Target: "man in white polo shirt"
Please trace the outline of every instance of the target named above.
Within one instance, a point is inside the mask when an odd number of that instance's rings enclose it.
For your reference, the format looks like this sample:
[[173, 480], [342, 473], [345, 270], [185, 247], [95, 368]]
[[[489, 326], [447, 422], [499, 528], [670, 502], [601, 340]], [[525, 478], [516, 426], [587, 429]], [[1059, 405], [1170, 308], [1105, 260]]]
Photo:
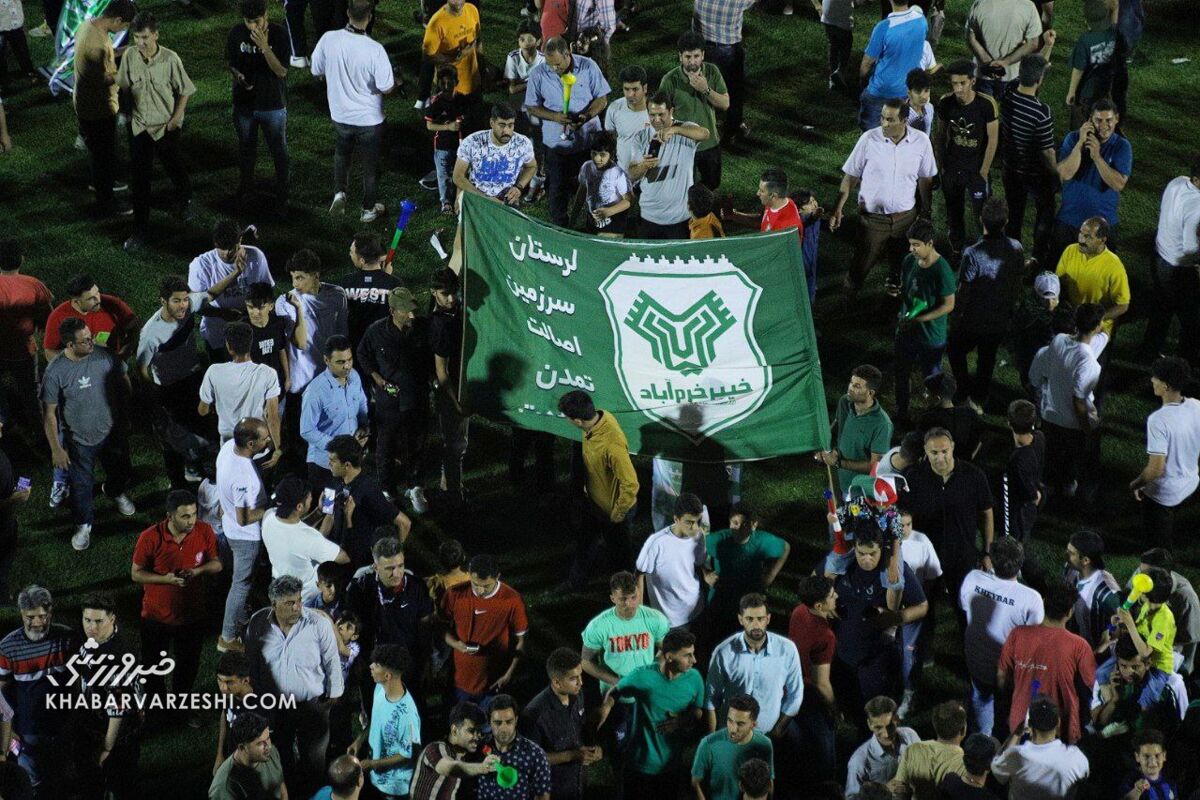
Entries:
[[1200, 156], [1192, 162], [1189, 175], [1176, 177], [1168, 183], [1162, 197], [1157, 231], [1155, 269], [1151, 272], [1155, 290], [1155, 312], [1148, 320], [1143, 347], [1148, 359], [1163, 352], [1172, 318], [1178, 316], [1180, 323], [1179, 354], [1190, 361], [1193, 367], [1200, 367], [1200, 242], [1197, 237], [1200, 226]]
[[[836, 230], [842, 224], [844, 207], [852, 190], [858, 186], [859, 215], [864, 231], [858, 242], [854, 259], [844, 282], [845, 288], [856, 289], [862, 286], [868, 273], [890, 242], [894, 247], [907, 244], [907, 230], [920, 214], [928, 215], [931, 211], [931, 185], [938, 168], [928, 135], [907, 126], [908, 108], [903, 99], [889, 99], [884, 102], [880, 117], [880, 127], [871, 129], [862, 134], [842, 168], [844, 175], [837, 204], [830, 222], [830, 230]], [[899, 283], [898, 259], [893, 257], [890, 267]]]
[[1200, 400], [1183, 396], [1183, 390], [1190, 383], [1191, 371], [1183, 358], [1163, 357], [1153, 363], [1151, 381], [1154, 393], [1162, 401], [1162, 407], [1148, 416], [1146, 424], [1148, 462], [1142, 471], [1129, 485], [1142, 506], [1144, 531], [1158, 546], [1173, 550], [1173, 525], [1176, 508], [1195, 492], [1200, 482]]
[[355, 150], [359, 150], [363, 171], [362, 222], [374, 222], [384, 210], [384, 204], [376, 202], [379, 157], [384, 129], [383, 96], [392, 92], [395, 86], [392, 68], [385, 49], [368, 35], [367, 29], [373, 14], [373, 3], [369, 0], [351, 0], [348, 8], [349, 24], [343, 29], [324, 33], [312, 53], [311, 68], [313, 75], [325, 79], [329, 109], [336, 133], [334, 167], [335, 194], [330, 207], [330, 213], [343, 213], [347, 200], [346, 194], [351, 158]]
[[[1078, 747], [1066, 744], [1059, 739], [1060, 717], [1057, 707], [1049, 697], [1040, 696], [1031, 703], [1028, 723], [1010, 736], [992, 763], [992, 773], [999, 782], [1009, 787], [1010, 797], [1025, 800], [1048, 800], [1074, 796], [1074, 788], [1087, 778], [1090, 769], [1088, 759]], [[1022, 743], [1020, 738], [1027, 733], [1030, 739]]]

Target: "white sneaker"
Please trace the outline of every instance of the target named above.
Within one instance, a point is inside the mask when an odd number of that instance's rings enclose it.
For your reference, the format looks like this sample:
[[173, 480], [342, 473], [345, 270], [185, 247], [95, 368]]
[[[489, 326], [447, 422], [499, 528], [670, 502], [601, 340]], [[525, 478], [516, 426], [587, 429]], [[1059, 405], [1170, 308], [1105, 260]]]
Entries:
[[360, 216], [360, 222], [367, 223], [376, 221], [385, 210], [385, 205], [382, 203], [376, 203], [373, 208], [363, 210]]
[[289, 60], [290, 66], [294, 68], [307, 69], [310, 65], [309, 58], [293, 56]]
[[44, 22], [36, 27], [29, 30], [28, 35], [32, 38], [43, 38], [51, 36], [52, 32], [46, 22]]
[[404, 492], [411, 505], [413, 513], [417, 515], [422, 515], [428, 511], [428, 503], [422, 488], [420, 487], [413, 487]]
[[329, 208], [329, 212], [332, 214], [340, 214], [344, 213], [347, 200], [346, 192], [337, 192], [334, 197]]
[[203, 474], [193, 465], [185, 465], [184, 472], [184, 478], [187, 483], [200, 483], [204, 478]]
[[[74, 142], [74, 148], [79, 151], [85, 152], [87, 151], [87, 147], [86, 143], [81, 135], [77, 135]], [[89, 189], [93, 188], [90, 185]]]
[[136, 508], [133, 502], [128, 498], [126, 494], [122, 493], [113, 499], [120, 514], [127, 517], [133, 516], [136, 512]]
[[907, 718], [911, 709], [915, 694], [915, 690], [910, 689], [906, 689], [903, 693], [902, 701], [897, 710], [897, 716], [903, 719]]
[[68, 483], [55, 481], [52, 485], [49, 503], [49, 508], [58, 508], [70, 495], [70, 487]]
[[417, 110], [423, 110], [427, 103], [423, 100], [419, 99], [414, 102], [413, 108]]
[[90, 545], [90, 535], [92, 526], [89, 524], [81, 524], [76, 527], [76, 531], [71, 540], [72, 547], [77, 551], [87, 550]]

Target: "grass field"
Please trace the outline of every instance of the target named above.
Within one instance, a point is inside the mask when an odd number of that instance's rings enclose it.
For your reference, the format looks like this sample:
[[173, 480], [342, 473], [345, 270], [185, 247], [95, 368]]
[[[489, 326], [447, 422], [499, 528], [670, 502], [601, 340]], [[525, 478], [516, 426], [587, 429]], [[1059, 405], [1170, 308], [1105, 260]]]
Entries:
[[[210, 247], [207, 233], [215, 219], [234, 212], [236, 142], [230, 121], [229, 78], [221, 63], [225, 33], [237, 20], [236, 5], [202, 0], [189, 7], [147, 1], [160, 18], [162, 45], [178, 50], [198, 90], [189, 106], [183, 135], [201, 217], [191, 225], [157, 213], [151, 246], [131, 257], [120, 249], [127, 223], [92, 223], [82, 213], [90, 197], [85, 155], [72, 148], [76, 128], [69, 100], [29, 89], [5, 98], [15, 151], [0, 160], [0, 235], [21, 237], [27, 248], [26, 272], [37, 275], [60, 295], [69, 275], [89, 270], [104, 290], [122, 295], [143, 318], [156, 310], [155, 285], [161, 274], [185, 273], [189, 259]], [[1123, 127], [1136, 153], [1133, 175], [1121, 201], [1121, 250], [1133, 283], [1133, 308], [1117, 339], [1112, 368], [1115, 388], [1107, 401], [1101, 501], [1086, 518], [1103, 529], [1113, 552], [1110, 568], [1123, 581], [1154, 537], [1145, 531], [1126, 485], [1143, 465], [1144, 417], [1154, 408], [1146, 364], [1131, 360], [1147, 317], [1155, 312], [1148, 275], [1160, 189], [1197, 153], [1194, 125], [1200, 82], [1192, 5], [1182, 0], [1150, 4], [1146, 35], [1131, 75], [1130, 110]], [[825, 38], [806, 3], [791, 18], [751, 12], [746, 19], [752, 146], [725, 159], [724, 186], [743, 208], [753, 208], [757, 176], [766, 166], [782, 166], [796, 185], [813, 187], [828, 210], [835, 203], [842, 162], [858, 136], [853, 102], [825, 91]], [[414, 564], [421, 572], [441, 537], [460, 537], [470, 552], [492, 551], [502, 555], [506, 580], [523, 592], [532, 614], [532, 660], [513, 689], [526, 700], [542, 685], [541, 658], [556, 645], [577, 646], [584, 622], [606, 605], [604, 589], [577, 598], [552, 595], [569, 555], [559, 501], [534, 503], [528, 491], [508, 485], [503, 468], [507, 434], [499, 427], [476, 424], [468, 460], [473, 512], [461, 520], [418, 519]], [[80, 594], [100, 588], [118, 593], [126, 631], [133, 636], [140, 593], [128, 580], [129, 559], [137, 532], [157, 518], [165, 484], [157, 449], [143, 433], [134, 439], [138, 517], [127, 522], [101, 500], [91, 549], [83, 555], [70, 550], [68, 514], [46, 509], [49, 473], [9, 429], [19, 473], [33, 476], [35, 492], [21, 519], [21, 547], [11, 584], [39, 582], [55, 591], [62, 621], [74, 623]], [[315, 249], [334, 276], [350, 268], [346, 252], [358, 221], [328, 217], [333, 139], [321, 84], [293, 70], [290, 78], [289, 129], [293, 183], [293, 213], [286, 225], [259, 221], [261, 243], [284, 286], [283, 263], [300, 246]], [[843, 391], [849, 368], [858, 363], [890, 364], [891, 331], [885, 314], [872, 313], [882, 295], [878, 272], [863, 294], [847, 298], [836, 289], [851, 252], [856, 224], [823, 238], [816, 317], [830, 403]], [[825, 548], [820, 492], [825, 474], [804, 455], [749, 466], [744, 483], [747, 495], [764, 515], [764, 526], [793, 542], [792, 562], [770, 594], [778, 628], [794, 601], [791, 588]], [[415, 184], [431, 167], [427, 134], [409, 96], [386, 100], [389, 125], [380, 191], [391, 212], [406, 195], [421, 204], [398, 256], [398, 272], [420, 290], [437, 260], [424, 241], [446, 219], [437, 214], [436, 197]], [[193, 798], [204, 794], [215, 735], [215, 714], [202, 731], [168, 730], [145, 743], [142, 762], [146, 791]], [[643, 63], [655, 79], [675, 64], [674, 39], [689, 24], [690, 3], [653, 0], [644, 3], [634, 31], [613, 41], [612, 71], [631, 63]], [[411, 21], [412, 2], [383, 1], [376, 33], [414, 89], [421, 33]], [[1076, 4], [1058, 3], [1059, 44], [1043, 95], [1059, 115], [1058, 138], [1065, 132], [1066, 61], [1083, 24]], [[927, 673], [921, 706], [967, 693], [960, 646], [949, 629], [937, 637], [938, 667]], [[483, 39], [493, 64], [515, 45], [517, 0], [488, 0], [483, 9]], [[1039, 521], [1037, 554], [1048, 568], [1058, 569], [1065, 541], [1082, 518], [1048, 514]], [[1193, 500], [1179, 527], [1183, 570], [1194, 581], [1200, 579], [1200, 549], [1189, 535], [1200, 520], [1200, 505]], [[967, 53], [961, 34], [967, 2], [950, 0], [948, 25], [937, 56], [944, 63]], [[995, 475], [1011, 447], [1001, 418], [990, 413], [981, 463]], [[1012, 366], [999, 368], [1000, 401], [1015, 397], [1017, 382]], [[212, 647], [201, 672], [203, 691], [214, 691]], [[865, 6], [858, 22], [856, 46], [861, 48], [873, 19]], [[48, 40], [32, 40], [36, 61], [49, 59]], [[264, 189], [270, 173], [264, 146], [258, 170]], [[15, 608], [2, 611], [3, 629], [18, 625]], [[926, 714], [917, 714], [917, 727], [928, 735]], [[27, 2], [31, 28], [41, 15]], [[281, 21], [282, 7], [271, 4], [272, 19]], [[1176, 56], [1192, 56], [1191, 63], [1173, 65]], [[934, 92], [949, 91], [944, 77]]]

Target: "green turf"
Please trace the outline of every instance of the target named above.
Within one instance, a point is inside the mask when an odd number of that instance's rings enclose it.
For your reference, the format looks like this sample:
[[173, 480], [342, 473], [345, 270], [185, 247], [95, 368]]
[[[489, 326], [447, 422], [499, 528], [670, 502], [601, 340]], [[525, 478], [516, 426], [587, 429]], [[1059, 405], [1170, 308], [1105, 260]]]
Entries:
[[[74, 119], [68, 100], [29, 90], [5, 98], [15, 151], [0, 160], [0, 234], [20, 236], [28, 248], [27, 270], [60, 294], [69, 275], [90, 270], [104, 290], [123, 295], [143, 318], [156, 308], [155, 283], [162, 274], [185, 273], [189, 259], [209, 247], [207, 230], [218, 217], [235, 212], [229, 197], [237, 183], [228, 76], [221, 65], [225, 33], [237, 21], [235, 6], [204, 0], [187, 9], [172, 4], [147, 3], [161, 18], [161, 44], [178, 50], [198, 90], [189, 108], [183, 136], [201, 217], [192, 225], [156, 212], [156, 236], [150, 248], [131, 257], [119, 250], [126, 223], [89, 223], [82, 214], [89, 197], [85, 155], [73, 149]], [[1181, 173], [1197, 149], [1191, 130], [1200, 83], [1189, 4], [1177, 0], [1150, 5], [1147, 33], [1131, 76], [1130, 107], [1123, 129], [1133, 142], [1136, 165], [1121, 202], [1121, 248], [1133, 285], [1133, 309], [1117, 338], [1103, 452], [1105, 488], [1088, 518], [1103, 529], [1114, 552], [1110, 568], [1123, 581], [1153, 538], [1144, 532], [1126, 485], [1143, 464], [1144, 416], [1154, 408], [1145, 364], [1131, 361], [1152, 303], [1148, 276], [1159, 195], [1167, 180]], [[757, 175], [766, 166], [783, 166], [796, 186], [811, 186], [829, 210], [836, 200], [840, 166], [857, 137], [854, 103], [824, 90], [825, 39], [807, 4], [798, 3], [793, 18], [750, 12], [746, 26], [750, 91], [746, 120], [754, 127], [754, 143], [743, 152], [725, 157], [724, 186], [743, 208], [753, 208]], [[506, 580], [522, 590], [531, 609], [533, 659], [514, 687], [519, 698], [530, 698], [543, 680], [537, 663], [557, 644], [576, 646], [584, 621], [606, 605], [599, 582], [586, 598], [551, 595], [566, 566], [569, 542], [559, 501], [535, 503], [528, 490], [510, 488], [503, 473], [505, 432], [479, 423], [472, 430], [468, 483], [475, 505], [469, 518], [446, 521], [419, 520], [414, 532], [418, 570], [440, 537], [459, 536], [471, 552], [492, 551], [502, 555]], [[85, 555], [70, 550], [68, 514], [46, 509], [49, 470], [25, 468], [35, 481], [33, 500], [22, 512], [21, 547], [12, 585], [38, 580], [57, 592], [62, 621], [75, 622], [80, 594], [99, 587], [119, 592], [124, 626], [134, 635], [139, 593], [128, 580], [129, 558], [137, 532], [154, 520], [165, 485], [157, 449], [141, 434], [133, 442], [138, 485], [130, 492], [143, 511], [127, 522], [101, 499], [92, 547]], [[279, 279], [288, 254], [301, 247], [313, 247], [336, 276], [349, 267], [346, 251], [358, 224], [353, 218], [329, 218], [332, 138], [321, 85], [293, 69], [288, 102], [294, 209], [287, 225], [237, 215], [242, 222], [259, 221], [263, 245]], [[879, 274], [863, 294], [849, 299], [835, 290], [850, 255], [856, 224], [823, 238], [816, 314], [830, 402], [837, 398], [854, 363], [890, 363], [891, 329], [879, 311]], [[745, 480], [748, 498], [762, 510], [766, 527], [793, 541], [793, 560], [771, 593], [777, 628], [792, 603], [795, 578], [814, 564], [825, 544], [820, 493], [825, 476], [805, 455], [749, 466]], [[398, 272], [419, 288], [437, 263], [425, 240], [448, 219], [437, 214], [436, 195], [418, 188], [415, 181], [431, 168], [428, 136], [410, 98], [387, 98], [388, 132], [380, 190], [392, 214], [406, 195], [421, 204], [398, 256]], [[142, 761], [147, 790], [199, 797], [206, 783], [217, 722], [214, 714], [202, 731], [168, 730], [147, 742]], [[689, 23], [690, 3], [643, 2], [635, 33], [618, 35], [613, 46], [612, 70], [642, 62], [655, 80], [674, 64], [674, 39]], [[420, 33], [410, 20], [413, 4], [382, 3], [377, 33], [414, 89]], [[1082, 25], [1076, 5], [1058, 3], [1059, 44], [1043, 95], [1056, 111], [1058, 137], [1065, 133], [1066, 60]], [[936, 641], [940, 665], [927, 676], [924, 704], [966, 692], [958, 641], [944, 629]], [[482, 34], [493, 64], [515, 46], [516, 0], [487, 0]], [[1049, 514], [1039, 521], [1037, 554], [1049, 568], [1057, 569], [1066, 538], [1079, 521]], [[967, 53], [960, 32], [968, 4], [953, 0], [938, 57], [944, 63]], [[1002, 418], [991, 413], [981, 461], [994, 476], [1010, 449]], [[1200, 551], [1188, 536], [1200, 518], [1193, 501], [1178, 528], [1185, 574], [1200, 580]], [[1015, 372], [1008, 365], [998, 369], [1002, 401], [1015, 396]], [[869, 7], [861, 8], [855, 45], [861, 47], [873, 21]], [[201, 686], [211, 691], [215, 650], [208, 648]], [[267, 189], [271, 166], [264, 146], [260, 153], [260, 183]], [[47, 40], [32, 40], [35, 57], [44, 63], [49, 53]], [[4, 628], [17, 624], [15, 610], [3, 612]], [[1189, 64], [1171, 65], [1171, 57], [1192, 55]], [[386, 236], [391, 222], [380, 221], [374, 227]], [[282, 9], [272, 3], [271, 18], [280, 22]], [[649, 521], [639, 520], [639, 534], [648, 533]], [[944, 77], [934, 92], [948, 91]], [[916, 724], [928, 733], [923, 713]]]

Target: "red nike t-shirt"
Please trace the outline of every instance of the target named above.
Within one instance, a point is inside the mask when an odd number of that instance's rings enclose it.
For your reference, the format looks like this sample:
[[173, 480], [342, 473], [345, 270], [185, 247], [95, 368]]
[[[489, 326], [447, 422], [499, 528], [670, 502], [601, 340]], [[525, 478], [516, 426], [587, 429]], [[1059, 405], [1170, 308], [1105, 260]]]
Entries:
[[773, 210], [768, 207], [764, 207], [760, 228], [761, 232], [778, 231], [789, 228], [796, 228], [802, 241], [804, 228], [798, 209], [794, 201], [790, 198], [777, 210]]
[[526, 609], [519, 593], [502, 582], [489, 597], [477, 597], [469, 582], [447, 589], [442, 602], [443, 613], [451, 620], [455, 636], [463, 642], [480, 646], [476, 653], [453, 652], [455, 687], [467, 693], [482, 696], [489, 685], [501, 676], [511, 662], [511, 648], [514, 644], [513, 637], [524, 634], [528, 628]]

